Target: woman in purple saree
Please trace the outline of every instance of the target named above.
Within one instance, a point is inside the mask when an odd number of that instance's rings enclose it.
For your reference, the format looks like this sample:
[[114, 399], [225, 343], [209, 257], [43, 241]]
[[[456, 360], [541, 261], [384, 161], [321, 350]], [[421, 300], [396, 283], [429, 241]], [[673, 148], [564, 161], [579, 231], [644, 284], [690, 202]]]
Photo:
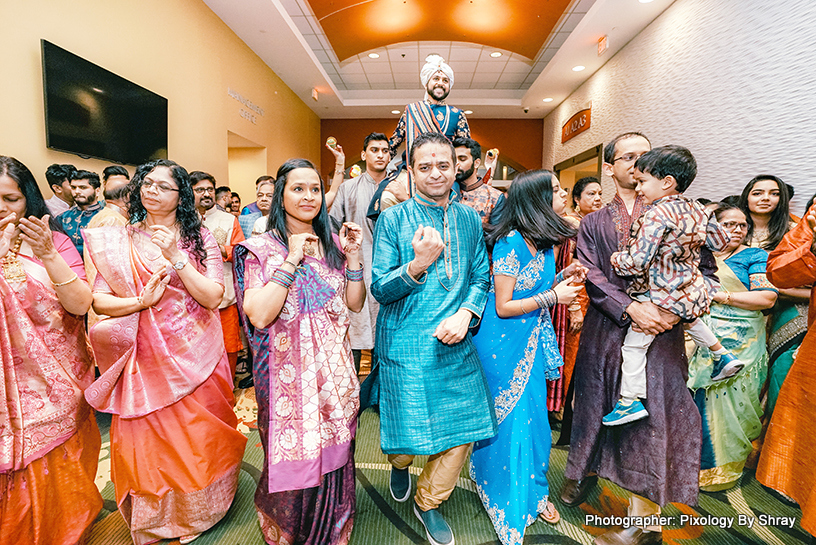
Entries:
[[355, 508], [355, 478], [353, 460], [353, 441], [359, 404], [359, 385], [348, 338], [349, 310], [359, 312], [366, 297], [359, 251], [362, 231], [353, 223], [345, 223], [338, 238], [331, 235], [320, 176], [308, 160], [288, 160], [278, 171], [267, 233], [245, 241], [235, 248], [234, 259], [236, 286], [242, 318], [253, 355], [259, 429], [266, 459], [254, 499], [266, 543], [278, 545], [341, 545], [349, 542]]

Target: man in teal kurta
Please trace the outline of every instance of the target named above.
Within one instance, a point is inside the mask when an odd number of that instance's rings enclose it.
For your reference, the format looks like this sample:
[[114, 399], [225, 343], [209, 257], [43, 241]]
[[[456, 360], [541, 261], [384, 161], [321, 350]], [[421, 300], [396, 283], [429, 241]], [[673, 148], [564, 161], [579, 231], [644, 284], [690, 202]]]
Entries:
[[398, 501], [407, 501], [411, 489], [408, 468], [416, 454], [431, 455], [417, 483], [414, 511], [424, 526], [430, 542], [442, 545], [454, 542], [452, 531], [436, 509], [451, 494], [472, 442], [493, 437], [498, 429], [487, 381], [467, 327], [477, 324], [486, 303], [489, 281], [488, 260], [479, 216], [473, 209], [448, 200], [455, 177], [455, 152], [449, 141], [439, 133], [424, 133], [413, 142], [408, 163], [417, 188], [414, 198], [384, 211], [377, 223], [374, 238], [371, 293], [381, 304], [377, 322], [373, 392], [380, 406], [381, 446], [392, 464], [391, 494]]

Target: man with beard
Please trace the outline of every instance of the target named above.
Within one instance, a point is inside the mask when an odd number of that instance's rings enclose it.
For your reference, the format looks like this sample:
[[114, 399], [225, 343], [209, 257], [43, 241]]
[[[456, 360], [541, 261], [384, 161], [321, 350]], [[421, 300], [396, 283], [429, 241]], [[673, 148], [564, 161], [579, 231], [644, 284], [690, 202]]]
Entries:
[[98, 201], [97, 191], [101, 184], [99, 174], [84, 170], [79, 170], [74, 173], [70, 182], [70, 186], [74, 204], [71, 208], [58, 217], [65, 232], [73, 241], [80, 255], [83, 255], [84, 243], [80, 230], [87, 228], [92, 218], [102, 210], [103, 204]]
[[[454, 72], [441, 56], [433, 54], [428, 56], [420, 75], [422, 84], [426, 90], [424, 100], [407, 105], [389, 142], [391, 157], [395, 157], [400, 146], [405, 142], [406, 148], [403, 160], [403, 165], [407, 164], [405, 158], [410, 157], [411, 143], [421, 134], [431, 132], [441, 133], [451, 141], [457, 137], [470, 137], [470, 129], [464, 113], [461, 109], [446, 104], [445, 100], [449, 94], [454, 82]], [[371, 202], [367, 217], [376, 218], [383, 209], [408, 199], [412, 190], [409, 186], [408, 177], [399, 175], [402, 170], [401, 164], [396, 175], [386, 178], [380, 185]]]
[[219, 308], [224, 340], [232, 376], [234, 377], [237, 364], [238, 354], [243, 348], [240, 336], [238, 311], [233, 279], [232, 263], [233, 247], [245, 240], [243, 233], [236, 217], [229, 213], [219, 209], [215, 204], [216, 182], [213, 176], [205, 172], [194, 171], [189, 174], [194, 195], [196, 208], [201, 216], [203, 224], [211, 231], [221, 251], [223, 263], [223, 270], [225, 291]]
[[[366, 217], [370, 202], [380, 182], [385, 178], [387, 165], [390, 158], [388, 139], [381, 133], [371, 133], [365, 139], [361, 158], [365, 161], [366, 167], [365, 172], [357, 177], [346, 181], [340, 186], [329, 215], [340, 224], [347, 222], [353, 222], [361, 226], [363, 238], [362, 245], [362, 259], [364, 266], [364, 280], [366, 288], [370, 293], [373, 238], [373, 222]], [[373, 297], [368, 297], [364, 303], [363, 309], [358, 313], [351, 313], [349, 335], [356, 368], [359, 373], [362, 350], [369, 350], [374, 348], [374, 332], [379, 304]]]
[[481, 146], [477, 141], [466, 137], [456, 137], [453, 142], [456, 154], [456, 181], [458, 182], [460, 191], [459, 196], [460, 202], [476, 210], [481, 217], [483, 228], [486, 228], [488, 224], [495, 225], [505, 202], [504, 194], [497, 189], [486, 184], [484, 179], [480, 179], [476, 176], [481, 163]]

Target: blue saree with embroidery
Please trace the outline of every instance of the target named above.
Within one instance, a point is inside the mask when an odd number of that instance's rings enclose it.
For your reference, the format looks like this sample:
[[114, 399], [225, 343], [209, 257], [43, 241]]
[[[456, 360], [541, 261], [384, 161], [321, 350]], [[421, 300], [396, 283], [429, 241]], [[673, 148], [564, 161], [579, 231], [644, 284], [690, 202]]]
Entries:
[[[498, 434], [493, 438], [475, 442], [471, 458], [470, 475], [476, 484], [480, 498], [503, 545], [521, 545], [524, 531], [546, 507], [548, 499], [547, 473], [551, 446], [551, 435], [547, 410], [547, 380], [557, 379], [563, 362], [548, 309], [502, 319], [497, 314], [493, 279], [480, 329], [474, 337], [476, 348], [483, 365], [499, 422]], [[513, 300], [528, 297], [552, 287], [555, 275], [555, 257], [552, 249], [540, 250], [532, 255], [523, 238], [516, 230], [495, 244], [493, 252], [493, 274], [516, 278]]]

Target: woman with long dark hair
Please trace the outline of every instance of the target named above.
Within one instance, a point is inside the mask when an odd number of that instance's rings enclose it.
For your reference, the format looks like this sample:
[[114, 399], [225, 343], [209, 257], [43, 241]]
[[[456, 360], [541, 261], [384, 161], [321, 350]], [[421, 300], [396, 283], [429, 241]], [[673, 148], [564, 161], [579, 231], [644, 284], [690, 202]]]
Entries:
[[63, 233], [51, 229], [44, 199], [30, 170], [13, 157], [0, 156], [0, 330], [0, 383], [3, 393], [0, 397], [0, 543], [21, 543], [66, 545], [85, 542], [91, 527], [102, 506], [102, 498], [94, 483], [101, 441], [93, 413], [83, 396], [83, 391], [93, 382], [93, 362], [86, 345], [83, 315], [89, 310], [92, 299], [81, 258], [69, 238]]
[[[766, 409], [764, 423], [766, 429], [771, 417], [782, 385], [793, 363], [794, 355], [802, 342], [807, 332], [808, 304], [810, 293], [810, 285], [797, 288], [779, 290], [779, 299], [770, 314], [768, 328], [768, 349], [769, 355]], [[768, 175], [759, 175], [752, 179], [745, 187], [740, 197], [739, 206], [746, 215], [749, 227], [746, 244], [752, 247], [759, 247], [769, 252], [775, 249], [787, 232], [796, 227], [790, 216], [790, 192], [787, 185], [779, 177]]]
[[550, 500], [546, 476], [551, 445], [551, 436], [547, 413], [547, 380], [558, 378], [563, 363], [548, 309], [559, 303], [570, 303], [580, 291], [586, 269], [577, 264], [570, 265], [557, 276], [553, 247], [575, 235], [575, 230], [556, 212], [566, 207], [566, 195], [554, 174], [546, 170], [533, 170], [518, 175], [508, 190], [505, 208], [495, 229], [488, 235], [487, 242], [492, 249], [493, 266], [490, 292], [480, 328], [474, 339], [494, 401], [499, 428], [497, 437], [475, 443], [471, 460], [471, 475], [500, 540], [504, 545], [521, 544], [526, 526], [539, 515], [548, 522], [555, 523], [561, 518]]
[[259, 428], [265, 456], [263, 469], [255, 495], [255, 503], [265, 541], [272, 544], [335, 545], [349, 542], [355, 507], [355, 478], [352, 446], [359, 407], [359, 386], [347, 333], [350, 321], [348, 311], [360, 312], [366, 296], [360, 252], [362, 230], [354, 223], [344, 223], [338, 237], [332, 234], [320, 177], [313, 164], [303, 159], [290, 159], [279, 168], [266, 232], [245, 241], [235, 248], [234, 263], [238, 300], [253, 357]]
[[194, 198], [187, 170], [172, 161], [158, 160], [140, 166], [131, 182], [130, 226], [86, 229], [84, 235], [91, 265], [98, 271], [94, 287], [94, 311], [106, 316], [89, 331], [101, 376], [86, 392], [86, 399], [98, 410], [113, 414], [111, 429], [111, 471], [118, 505], [136, 545], [177, 538], [187, 544], [224, 517], [236, 492], [246, 437], [236, 430], [237, 420], [233, 410], [233, 384], [217, 311], [224, 291], [221, 252], [212, 234], [203, 227], [194, 206]]

